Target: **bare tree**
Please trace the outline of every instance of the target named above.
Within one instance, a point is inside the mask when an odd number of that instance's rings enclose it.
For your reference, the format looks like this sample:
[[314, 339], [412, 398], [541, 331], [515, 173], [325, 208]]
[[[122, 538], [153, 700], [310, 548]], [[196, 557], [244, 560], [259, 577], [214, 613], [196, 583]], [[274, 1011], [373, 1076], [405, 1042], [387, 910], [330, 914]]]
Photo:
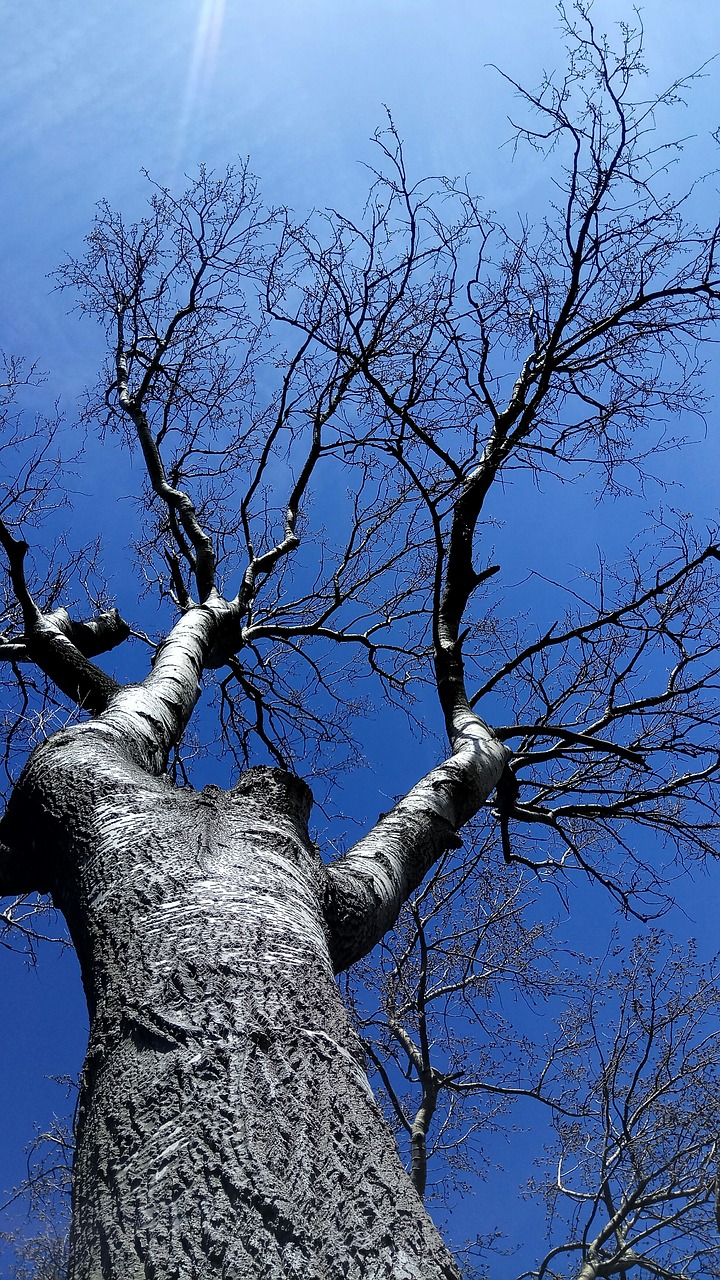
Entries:
[[518, 1026], [516, 1006], [558, 1008], [576, 994], [569, 973], [564, 979], [551, 921], [538, 922], [536, 893], [531, 892], [525, 871], [493, 865], [494, 842], [490, 834], [473, 842], [472, 857], [464, 850], [446, 855], [404, 909], [395, 930], [383, 942], [380, 952], [350, 974], [358, 1023], [388, 1117], [419, 1194], [434, 1193], [446, 1200], [449, 1190], [467, 1189], [468, 1177], [484, 1166], [489, 1133], [506, 1127], [512, 1102], [522, 1097], [552, 1104], [544, 1086], [542, 1048]]
[[[533, 1132], [552, 1131], [528, 1191], [546, 1201], [551, 1248], [520, 1280], [595, 1280], [629, 1273], [680, 1280], [715, 1274], [720, 1264], [717, 1188], [718, 1082], [720, 992], [716, 964], [699, 964], [694, 943], [682, 947], [655, 929], [623, 948], [614, 937], [603, 962], [559, 952], [549, 924], [528, 926], [534, 903], [521, 877], [489, 879], [483, 866], [440, 865], [404, 911], [397, 929], [383, 945], [380, 965], [368, 967], [358, 1018], [385, 1107], [420, 1195], [428, 1188], [446, 1198], [448, 1186], [465, 1189], [468, 1175], [499, 1160], [495, 1130], [507, 1140], [517, 1122], [516, 1103], [539, 1110]], [[477, 1275], [494, 1275], [499, 1250], [510, 1258], [517, 1247], [533, 1248], [511, 1225], [510, 1217], [462, 1251], [480, 1262]]]
[[21, 1202], [28, 1211], [28, 1222], [11, 1231], [3, 1232], [1, 1238], [11, 1246], [14, 1254], [11, 1274], [13, 1280], [62, 1280], [67, 1273], [68, 1234], [70, 1211], [71, 1172], [74, 1147], [70, 1123], [55, 1116], [46, 1131], [37, 1131], [27, 1150], [27, 1176], [2, 1206], [3, 1211]]
[[587, 1002], [580, 1004], [562, 1030], [563, 1053], [554, 1055], [551, 1083], [563, 1100], [555, 1115], [554, 1173], [536, 1184], [547, 1200], [553, 1237], [561, 1240], [524, 1280], [554, 1280], [558, 1277], [589, 1280], [633, 1273], [662, 1280], [683, 1280], [717, 1273], [720, 1260], [717, 1212], [718, 1130], [718, 1017], [720, 995], [716, 967], [698, 966], [692, 949], [681, 949], [656, 934], [642, 940], [616, 969], [609, 962], [590, 985]]
[[[717, 824], [717, 543], [676, 522], [622, 571], [601, 563], [561, 620], [516, 624], [513, 601], [493, 602], [500, 572], [478, 535], [515, 472], [594, 475], [607, 493], [629, 488], [656, 450], [670, 447], [665, 419], [701, 407], [699, 344], [717, 314], [716, 229], [700, 230], [666, 187], [665, 154], [652, 131], [655, 115], [678, 100], [680, 85], [649, 103], [632, 96], [642, 68], [640, 35], [625, 28], [615, 55], [582, 9], [567, 30], [571, 58], [565, 78], [523, 96], [536, 121], [517, 136], [554, 156], [559, 195], [538, 227], [502, 228], [456, 183], [411, 182], [394, 127], [377, 136], [380, 160], [362, 222], [333, 212], [301, 223], [263, 206], [247, 171], [200, 175], [181, 197], [155, 187], [147, 216], [134, 226], [101, 205], [83, 257], [66, 265], [61, 277], [108, 335], [108, 362], [85, 423], [120, 438], [143, 462], [142, 518], [132, 530], [141, 587], [155, 590], [160, 613], [130, 627], [93, 586], [89, 621], [76, 617], [86, 562], [73, 559], [59, 591], [46, 562], [29, 560], [23, 484], [11, 492], [0, 526], [14, 604], [0, 652], [18, 681], [18, 724], [27, 723], [28, 666], [42, 696], [79, 709], [77, 722], [48, 736], [31, 755], [0, 824], [0, 889], [9, 894], [51, 892], [78, 949], [92, 1025], [78, 1111], [70, 1279], [162, 1275], [450, 1277], [458, 1273], [403, 1169], [366, 1080], [363, 1049], [333, 978], [362, 960], [394, 925], [401, 908], [494, 792], [504, 859], [596, 878], [629, 910], [645, 915], [654, 889], [630, 829], [654, 831], [682, 855], [709, 850]], [[325, 864], [308, 834], [311, 793], [296, 771], [331, 772], [350, 760], [352, 725], [374, 685], [357, 686], [364, 672], [387, 700], [409, 708], [425, 681], [437, 689], [451, 753], [341, 856]], [[181, 749], [196, 702], [207, 686], [218, 716], [204, 749], [224, 748], [243, 770], [231, 790], [192, 788]], [[150, 671], [114, 676], [94, 660], [133, 637], [151, 650]], [[321, 485], [338, 497], [327, 533], [310, 514]], [[39, 491], [47, 455], [22, 445]], [[532, 843], [517, 840], [516, 824], [530, 824]]]

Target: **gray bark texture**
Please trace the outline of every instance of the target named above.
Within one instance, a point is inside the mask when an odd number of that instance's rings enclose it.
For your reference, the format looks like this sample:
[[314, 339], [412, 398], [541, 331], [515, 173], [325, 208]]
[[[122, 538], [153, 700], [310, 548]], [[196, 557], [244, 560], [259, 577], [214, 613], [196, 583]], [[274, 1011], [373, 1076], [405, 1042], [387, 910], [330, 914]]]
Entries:
[[[311, 794], [302, 781], [277, 769], [249, 769], [232, 791], [178, 789], [153, 773], [126, 734], [121, 710], [57, 734], [34, 753], [14, 794], [0, 832], [6, 848], [21, 853], [28, 879], [54, 894], [77, 947], [90, 1014], [90, 1038], [79, 1103], [71, 1280], [253, 1280], [390, 1280], [452, 1280], [458, 1272], [412, 1187], [368, 1085], [361, 1046], [343, 1007], [333, 972], [368, 949], [393, 920], [401, 901], [448, 840], [464, 771], [455, 758], [427, 777], [387, 818], [386, 852], [380, 827], [333, 868], [325, 868], [307, 834]], [[407, 866], [397, 852], [402, 831], [414, 833]], [[487, 767], [495, 775], [503, 759], [500, 744]]]

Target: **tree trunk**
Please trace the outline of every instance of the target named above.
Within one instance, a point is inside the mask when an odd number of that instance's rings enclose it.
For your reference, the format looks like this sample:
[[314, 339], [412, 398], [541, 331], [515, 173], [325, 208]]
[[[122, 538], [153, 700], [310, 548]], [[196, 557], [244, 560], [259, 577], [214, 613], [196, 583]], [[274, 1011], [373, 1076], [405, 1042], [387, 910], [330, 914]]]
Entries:
[[348, 1021], [333, 974], [326, 910], [328, 875], [307, 834], [310, 793], [300, 780], [275, 769], [250, 769], [232, 791], [177, 789], [135, 763], [116, 731], [93, 720], [50, 739], [32, 758], [9, 808], [3, 836], [24, 847], [67, 918], [81, 965], [92, 1025], [79, 1106], [70, 1280], [250, 1280], [254, 1277], [282, 1280], [449, 1280], [457, 1271], [409, 1182], [365, 1077], [362, 1048]]

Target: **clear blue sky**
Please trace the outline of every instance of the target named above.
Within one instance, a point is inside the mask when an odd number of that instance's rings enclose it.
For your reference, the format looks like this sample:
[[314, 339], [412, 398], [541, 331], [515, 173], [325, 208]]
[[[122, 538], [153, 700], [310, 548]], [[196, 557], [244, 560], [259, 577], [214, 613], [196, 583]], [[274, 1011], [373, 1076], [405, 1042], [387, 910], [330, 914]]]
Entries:
[[[130, 0], [125, 3], [28, 0], [3, 4], [0, 58], [0, 157], [3, 252], [0, 262], [0, 347], [36, 360], [48, 371], [47, 395], [60, 396], [69, 415], [84, 382], [92, 377], [98, 349], [92, 334], [65, 313], [67, 304], [46, 278], [66, 252], [77, 252], [97, 200], [104, 197], [132, 215], [145, 197], [141, 169], [170, 184], [201, 162], [218, 167], [248, 154], [268, 199], [298, 208], [358, 205], [367, 184], [368, 137], [383, 120], [383, 103], [392, 110], [415, 173], [467, 174], [492, 207], [512, 218], [519, 208], [531, 213], [544, 179], [538, 168], [511, 161], [507, 116], [513, 99], [490, 62], [529, 84], [562, 59], [556, 12], [550, 0], [300, 0]], [[0, 956], [6, 1034], [0, 1048], [0, 1086], [6, 1110], [0, 1153], [0, 1193], [22, 1175], [22, 1147], [31, 1135], [33, 1117], [43, 1124], [53, 1106], [62, 1107], [63, 1092], [43, 1082], [46, 1076], [79, 1068], [85, 1015], [71, 962], [51, 960], [36, 974]], [[656, 84], [692, 70], [720, 48], [720, 8], [715, 0], [648, 0], [644, 11], [649, 65]], [[680, 165], [696, 173], [720, 113], [714, 114], [717, 72], [713, 67], [678, 120], [678, 133], [695, 134]], [[715, 505], [713, 470], [705, 462], [695, 475], [690, 457], [687, 507], [703, 514]], [[593, 13], [600, 28], [628, 15], [628, 4], [598, 0]], [[572, 533], [572, 508], [564, 524], [546, 522], [541, 536], [559, 549]], [[591, 544], [605, 517], [592, 512], [583, 534]], [[519, 513], [506, 554], [525, 534]], [[527, 529], [536, 516], [526, 510]]]

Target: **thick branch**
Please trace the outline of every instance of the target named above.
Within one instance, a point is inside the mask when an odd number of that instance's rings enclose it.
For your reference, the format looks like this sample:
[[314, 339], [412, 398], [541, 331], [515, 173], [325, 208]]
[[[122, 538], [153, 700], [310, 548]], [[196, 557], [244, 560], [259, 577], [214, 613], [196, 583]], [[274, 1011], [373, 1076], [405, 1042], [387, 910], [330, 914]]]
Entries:
[[177, 623], [156, 653], [153, 669], [142, 683], [119, 690], [102, 718], [103, 723], [120, 731], [124, 741], [130, 745], [142, 765], [159, 774], [165, 769], [169, 752], [180, 740], [198, 698], [200, 677], [222, 633], [237, 625], [238, 609], [214, 593], [205, 603], [189, 610]]
[[[43, 618], [61, 634], [67, 637], [84, 657], [91, 658], [112, 650], [124, 642], [131, 635], [131, 628], [122, 618], [117, 609], [107, 610], [90, 619], [74, 621], [63, 606], [47, 614]], [[0, 661], [21, 662], [32, 661], [24, 634], [11, 638], [0, 636]]]
[[451, 758], [428, 774], [387, 814], [382, 816], [375, 828], [329, 868], [327, 916], [331, 934], [331, 948], [336, 971], [345, 969], [367, 954], [393, 925], [402, 906], [440, 855], [457, 842], [456, 831], [476, 813], [495, 787], [509, 753], [482, 720], [467, 711], [464, 717], [457, 713], [454, 720], [455, 746]]
[[[615, 755], [632, 763], [642, 766], [645, 761], [641, 753], [632, 749], [588, 733], [574, 731], [558, 725], [542, 724], [537, 725], [520, 724], [497, 728], [495, 732], [501, 741], [516, 737], [532, 738], [543, 737], [556, 738], [571, 745], [586, 747], [597, 752], [603, 752]], [[520, 756], [530, 758], [534, 764], [542, 760], [551, 759], [557, 754], [557, 750], [542, 752], [521, 752]]]
[[129, 392], [126, 355], [124, 350], [121, 313], [118, 317], [118, 345], [116, 357], [117, 383], [119, 404], [134, 425], [154, 492], [166, 503], [171, 515], [177, 518], [193, 549], [194, 554], [192, 566], [201, 602], [206, 601], [215, 586], [216, 563], [213, 542], [200, 525], [193, 502], [187, 494], [169, 484], [158, 446], [152, 432], [142, 404]]
[[[119, 687], [116, 681], [89, 660], [84, 651], [87, 645], [97, 653], [112, 646], [103, 641], [116, 634], [115, 644], [126, 637], [122, 633], [126, 626], [115, 611], [99, 617], [96, 629], [90, 624], [73, 624], [63, 609], [44, 616], [30, 594], [25, 577], [24, 564], [28, 549], [26, 542], [13, 536], [4, 522], [0, 519], [0, 542], [7, 555], [11, 582], [23, 614], [24, 630], [23, 640], [27, 658], [36, 664], [56, 685], [61, 692], [89, 712], [96, 714], [104, 710], [110, 699]], [[82, 640], [82, 650], [75, 642], [76, 636]], [[4, 655], [0, 645], [0, 657]]]

